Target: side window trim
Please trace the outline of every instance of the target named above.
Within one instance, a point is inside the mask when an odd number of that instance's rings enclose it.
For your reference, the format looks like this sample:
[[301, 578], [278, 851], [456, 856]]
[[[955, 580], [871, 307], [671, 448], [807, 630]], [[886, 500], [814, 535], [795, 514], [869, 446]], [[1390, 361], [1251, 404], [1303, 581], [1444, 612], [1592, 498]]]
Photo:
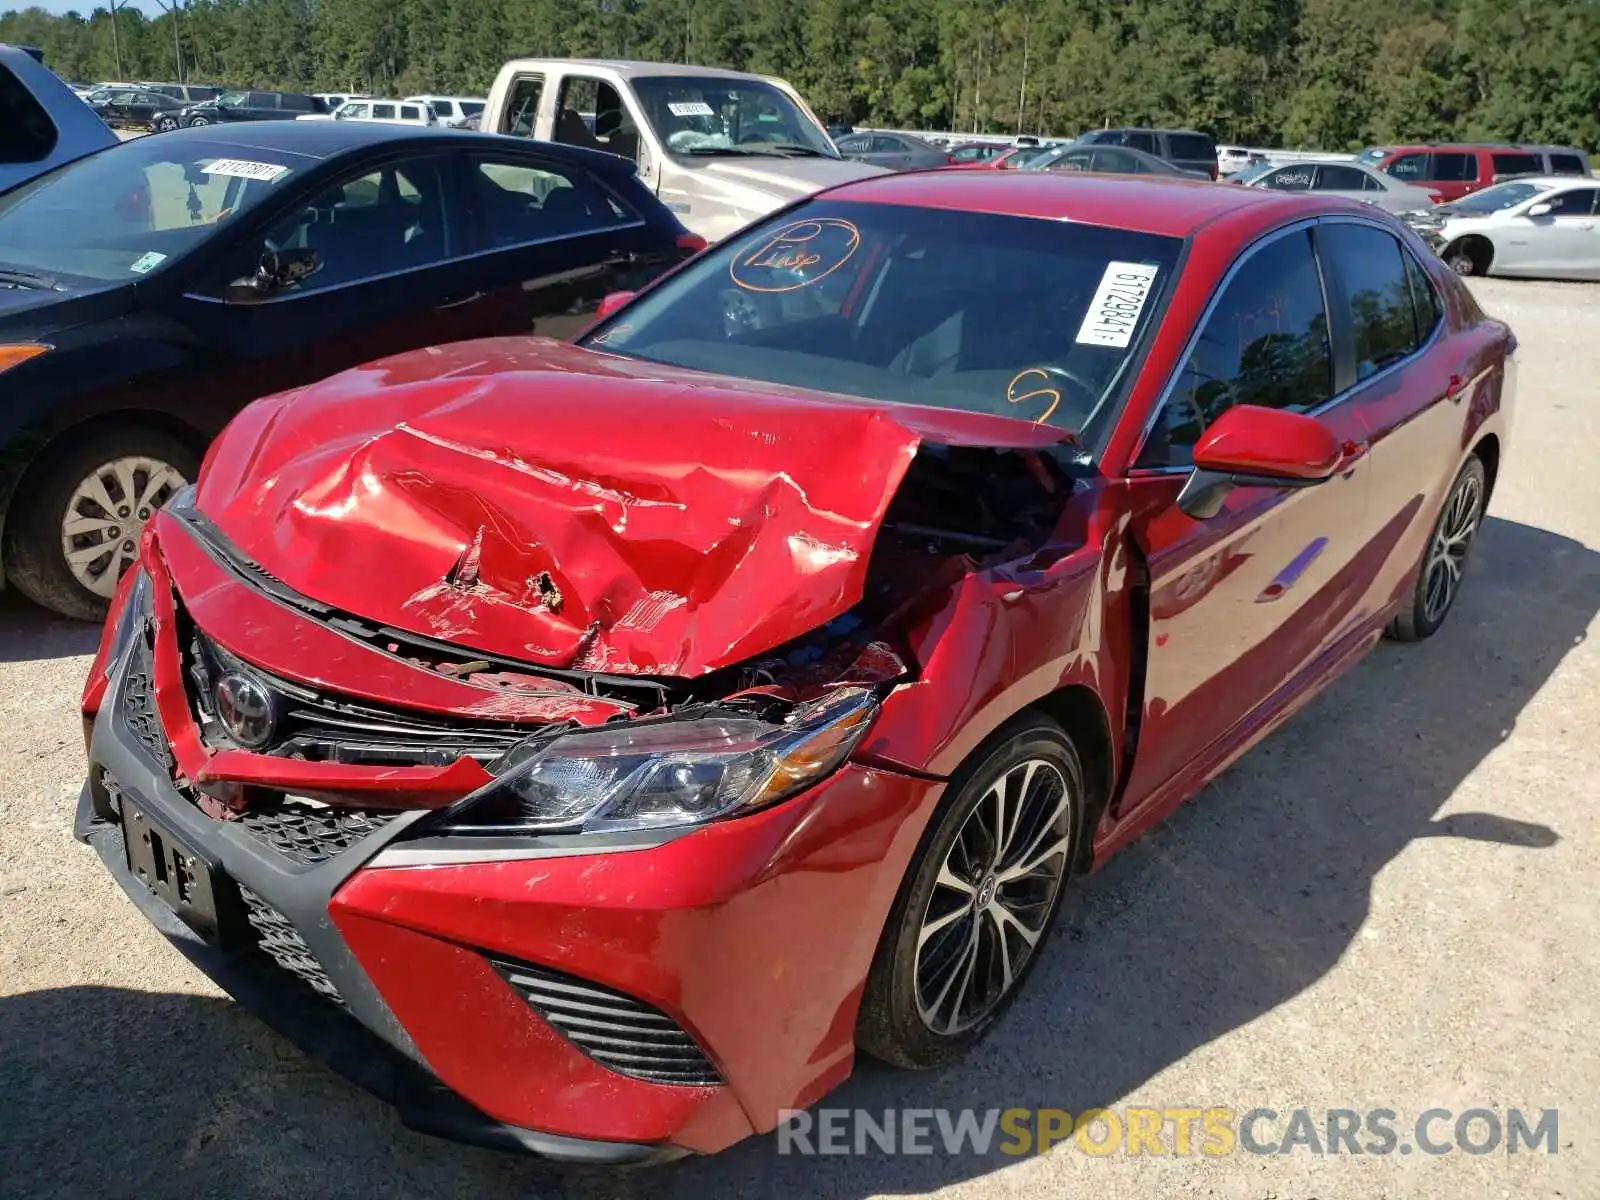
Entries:
[[[1380, 223], [1354, 214], [1309, 218], [1272, 231], [1243, 249], [1219, 280], [1153, 403], [1124, 471], [1124, 477], [1139, 478], [1192, 472], [1188, 465], [1146, 466], [1137, 465], [1155, 426], [1182, 377], [1183, 370], [1220, 301], [1239, 272], [1259, 252], [1284, 237], [1315, 230], [1318, 225], [1341, 223], [1366, 225], [1394, 237], [1392, 231]], [[1352, 337], [1348, 315], [1335, 311], [1330, 301], [1329, 284], [1313, 231], [1313, 250], [1329, 326], [1330, 347], [1335, 373], [1333, 394], [1326, 401], [1306, 411], [1306, 415], [1318, 417], [1404, 366], [1432, 347], [1446, 324], [1442, 315], [1426, 339], [1420, 342], [1411, 354], [1365, 378], [1338, 386], [1354, 375]], [[1443, 302], [1424, 268], [1417, 264], [1429, 288], [1434, 290], [1435, 302], [1442, 309]], [[1414, 257], [1408, 247], [1396, 237], [1400, 251], [1408, 260]]]

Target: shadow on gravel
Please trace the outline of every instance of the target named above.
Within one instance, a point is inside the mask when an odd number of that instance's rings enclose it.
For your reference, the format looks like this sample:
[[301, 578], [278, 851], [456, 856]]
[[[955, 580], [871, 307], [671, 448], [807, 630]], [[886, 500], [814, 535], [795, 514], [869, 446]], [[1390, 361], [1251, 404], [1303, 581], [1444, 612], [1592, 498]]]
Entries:
[[[1169, 1065], [1292, 998], [1333, 968], [1367, 918], [1373, 877], [1420, 838], [1469, 838], [1532, 854], [1557, 842], [1557, 831], [1485, 812], [1436, 816], [1465, 777], [1514, 730], [1520, 713], [1600, 613], [1600, 556], [1571, 540], [1519, 524], [1488, 520], [1461, 604], [1442, 633], [1422, 646], [1384, 646], [1164, 826], [1124, 853], [1091, 882], [1075, 923], [1051, 944], [1024, 994], [995, 1032], [960, 1066], [929, 1076], [895, 1072], [867, 1063], [824, 1103], [830, 1107], [1057, 1107], [1075, 1112], [1120, 1102]], [[534, 1162], [449, 1145], [404, 1132], [387, 1112], [221, 1001], [79, 987], [0, 1001], [0, 1150], [25, 1194], [119, 1194], [545, 1197], [554, 1196], [841, 1198], [924, 1192], [993, 1172], [1016, 1160], [973, 1155], [814, 1157], [779, 1156], [774, 1137], [754, 1139], [717, 1157], [619, 1176], [561, 1173]]]
[[17, 662], [69, 657], [94, 653], [98, 644], [101, 625], [62, 618], [34, 605], [11, 589], [0, 591], [0, 662]]

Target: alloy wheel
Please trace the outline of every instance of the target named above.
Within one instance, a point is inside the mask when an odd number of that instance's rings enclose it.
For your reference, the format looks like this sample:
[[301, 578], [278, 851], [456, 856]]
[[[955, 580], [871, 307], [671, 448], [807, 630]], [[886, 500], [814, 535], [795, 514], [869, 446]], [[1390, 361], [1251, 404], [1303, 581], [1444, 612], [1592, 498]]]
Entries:
[[108, 599], [114, 594], [118, 580], [137, 555], [139, 537], [145, 523], [187, 480], [167, 462], [147, 457], [123, 457], [106, 462], [78, 483], [70, 497], [61, 524], [62, 554], [73, 577], [91, 593]]
[[1478, 474], [1464, 474], [1451, 493], [1429, 549], [1425, 578], [1424, 616], [1430, 625], [1438, 624], [1451, 608], [1459, 591], [1465, 559], [1482, 520], [1484, 505], [1484, 485]]
[[1072, 791], [1059, 767], [1037, 757], [1013, 766], [984, 793], [962, 824], [942, 864], [918, 933], [915, 968], [915, 992], [918, 1015], [930, 1031], [947, 1036], [964, 1032], [980, 1024], [1011, 991], [1040, 940], [1066, 876], [1074, 819]]

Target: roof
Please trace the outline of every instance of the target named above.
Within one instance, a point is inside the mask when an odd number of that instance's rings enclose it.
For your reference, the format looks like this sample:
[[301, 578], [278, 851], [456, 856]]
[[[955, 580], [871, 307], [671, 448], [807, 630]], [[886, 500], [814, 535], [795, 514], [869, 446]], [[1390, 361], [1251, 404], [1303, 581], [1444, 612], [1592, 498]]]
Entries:
[[1265, 222], [1331, 211], [1345, 211], [1347, 205], [1310, 195], [1222, 185], [1208, 180], [1081, 173], [936, 170], [875, 176], [829, 189], [825, 197], [847, 201], [906, 205], [1080, 222], [1184, 238], [1218, 217], [1254, 207]]
[[767, 81], [769, 77], [752, 73], [722, 68], [636, 60], [547, 58], [531, 56], [510, 61], [505, 66], [520, 70], [524, 69], [523, 64], [552, 63], [568, 67], [581, 67], [611, 70], [624, 77], [663, 76], [694, 77], [734, 77], [755, 81]]
[[[362, 121], [298, 120], [226, 123], [181, 129], [160, 135], [163, 143], [183, 139], [287, 153], [322, 159], [373, 145], [412, 142], [476, 146], [503, 151], [510, 149], [504, 135], [446, 128]], [[542, 153], [590, 161], [593, 156], [602, 166], [626, 162], [614, 155], [561, 144], [540, 142], [537, 148]]]

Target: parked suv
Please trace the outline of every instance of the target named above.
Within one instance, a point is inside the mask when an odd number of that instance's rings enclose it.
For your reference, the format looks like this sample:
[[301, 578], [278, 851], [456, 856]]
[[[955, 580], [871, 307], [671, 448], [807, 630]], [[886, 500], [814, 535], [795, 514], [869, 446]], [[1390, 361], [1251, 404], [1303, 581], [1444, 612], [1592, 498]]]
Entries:
[[294, 119], [303, 114], [326, 111], [324, 103], [312, 95], [288, 92], [256, 91], [229, 91], [211, 100], [187, 106], [178, 113], [178, 123], [185, 127], [244, 121]]
[[1358, 161], [1410, 184], [1426, 187], [1441, 193], [1447, 203], [1498, 182], [1521, 176], [1556, 174], [1567, 175], [1589, 175], [1588, 157], [1581, 151], [1567, 147], [1508, 145], [1424, 144], [1368, 148], [1358, 157]]
[[1114, 128], [1087, 132], [1078, 140], [1084, 143], [1125, 146], [1151, 154], [1185, 170], [1201, 173], [1216, 181], [1219, 175], [1217, 148], [1213, 138], [1207, 134], [1191, 130], [1165, 130], [1141, 128]]
[[117, 143], [116, 135], [43, 61], [34, 48], [0, 44], [0, 153], [0, 192], [63, 164]]
[[214, 99], [224, 90], [216, 86], [204, 85], [162, 83], [137, 83], [136, 87], [142, 91], [157, 93], [181, 101], [185, 104], [193, 104]]

